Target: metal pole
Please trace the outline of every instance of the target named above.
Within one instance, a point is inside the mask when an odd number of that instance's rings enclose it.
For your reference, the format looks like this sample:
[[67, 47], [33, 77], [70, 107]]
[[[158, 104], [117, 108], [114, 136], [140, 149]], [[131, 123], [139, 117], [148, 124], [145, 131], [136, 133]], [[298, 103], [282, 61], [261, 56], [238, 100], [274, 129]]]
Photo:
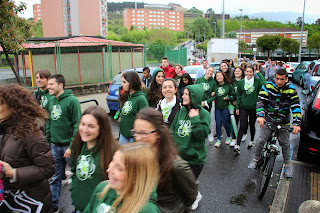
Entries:
[[205, 43], [205, 27], [204, 29], [204, 45]]
[[225, 20], [224, 5], [224, 0], [223, 1], [223, 8], [222, 17], [223, 15], [222, 20], [222, 38], [225, 38], [225, 34], [224, 36], [225, 32]]
[[304, 0], [303, 14], [301, 28], [300, 44], [299, 51], [299, 58], [298, 62], [301, 63], [301, 56], [302, 42], [303, 32], [304, 20], [305, 6], [306, 0]]
[[240, 28], [240, 34], [239, 39], [241, 42], [242, 28], [242, 13], [243, 9], [238, 9], [241, 11], [241, 15]]

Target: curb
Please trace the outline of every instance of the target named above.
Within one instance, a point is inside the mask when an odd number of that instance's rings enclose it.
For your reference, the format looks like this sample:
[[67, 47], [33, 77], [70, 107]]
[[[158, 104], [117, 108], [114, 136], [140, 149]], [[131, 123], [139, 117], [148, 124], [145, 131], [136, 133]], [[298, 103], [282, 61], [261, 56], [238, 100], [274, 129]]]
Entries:
[[[276, 193], [273, 200], [272, 205], [270, 209], [270, 213], [282, 213], [284, 212], [287, 200], [287, 197], [289, 189], [291, 183], [291, 179], [288, 179], [284, 177], [284, 165], [283, 165], [280, 177], [280, 180], [277, 188]], [[293, 165], [292, 168], [293, 170]]]

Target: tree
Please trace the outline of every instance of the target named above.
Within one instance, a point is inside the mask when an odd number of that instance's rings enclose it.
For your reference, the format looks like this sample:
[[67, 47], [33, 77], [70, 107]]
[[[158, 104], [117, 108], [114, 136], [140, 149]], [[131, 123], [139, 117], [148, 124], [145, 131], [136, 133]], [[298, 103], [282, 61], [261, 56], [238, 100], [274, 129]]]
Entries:
[[281, 38], [280, 42], [280, 46], [282, 50], [288, 53], [289, 61], [290, 63], [290, 58], [291, 54], [298, 53], [299, 51], [299, 46], [300, 46], [299, 42], [293, 39], [287, 38]]
[[221, 29], [218, 25], [218, 21], [217, 19], [214, 11], [212, 11], [210, 17], [210, 19], [208, 21], [214, 33], [216, 33], [215, 37], [220, 37], [221, 35]]
[[226, 38], [236, 38], [237, 36], [236, 37], [236, 32], [229, 32], [226, 34]]
[[317, 52], [317, 59], [319, 58], [320, 50], [320, 33], [316, 33], [318, 34], [313, 34], [312, 36], [308, 38], [307, 45], [308, 48], [313, 49]]
[[37, 38], [43, 37], [43, 31], [42, 24], [42, 20], [40, 20], [35, 24], [33, 24], [32, 31], [33, 36]]
[[192, 7], [192, 8], [186, 11], [185, 13], [194, 13], [203, 14], [203, 11], [200, 10], [195, 7]]
[[[298, 17], [296, 21], [296, 26], [297, 24], [300, 28], [302, 25], [302, 17]], [[305, 23], [304, 22], [304, 24], [305, 24]]]
[[11, 61], [9, 58], [9, 52], [14, 52], [22, 49], [22, 44], [25, 40], [27, 38], [31, 37], [31, 25], [24, 19], [19, 17], [17, 14], [21, 12], [27, 8], [24, 3], [19, 4], [21, 5], [16, 5], [14, 0], [0, 0], [0, 44], [2, 48], [8, 62], [16, 78], [18, 83], [21, 84], [21, 82]]
[[279, 45], [281, 37], [277, 35], [266, 35], [259, 37], [256, 42], [259, 49], [264, 52], [267, 51], [268, 51], [268, 58], [270, 55], [270, 50], [274, 51], [275, 50], [279, 47]]
[[239, 52], [244, 52], [244, 50], [245, 50], [247, 46], [246, 42], [242, 41], [240, 41], [239, 44]]
[[207, 19], [201, 18], [200, 17], [195, 19], [194, 20], [191, 27], [192, 32], [195, 38], [195, 40], [199, 40], [199, 36], [201, 41], [202, 40], [203, 40], [205, 35], [208, 39], [209, 38], [213, 36], [213, 32], [211, 27]]

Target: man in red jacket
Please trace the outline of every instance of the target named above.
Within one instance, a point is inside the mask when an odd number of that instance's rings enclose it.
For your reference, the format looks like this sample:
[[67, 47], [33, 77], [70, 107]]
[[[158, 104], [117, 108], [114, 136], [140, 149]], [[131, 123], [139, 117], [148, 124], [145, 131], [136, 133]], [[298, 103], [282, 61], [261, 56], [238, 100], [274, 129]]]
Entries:
[[173, 78], [175, 75], [175, 68], [169, 64], [168, 58], [167, 57], [163, 57], [162, 60], [162, 66], [160, 67], [165, 73], [165, 78]]

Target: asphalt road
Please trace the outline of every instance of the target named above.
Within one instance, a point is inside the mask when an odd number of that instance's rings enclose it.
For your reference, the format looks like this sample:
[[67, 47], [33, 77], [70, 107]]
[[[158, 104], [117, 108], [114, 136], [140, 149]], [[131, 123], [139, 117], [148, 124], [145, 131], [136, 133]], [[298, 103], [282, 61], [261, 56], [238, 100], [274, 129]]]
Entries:
[[[207, 146], [208, 152], [207, 161], [199, 178], [200, 183], [199, 190], [203, 197], [195, 213], [209, 213], [213, 212], [218, 213], [232, 213], [236, 212], [255, 213], [260, 213], [269, 212], [278, 183], [283, 163], [282, 155], [278, 156], [275, 163], [274, 172], [265, 196], [262, 200], [258, 200], [256, 193], [256, 172], [248, 169], [247, 167], [253, 156], [253, 150], [248, 150], [247, 145], [249, 141], [249, 135], [247, 141], [242, 143], [241, 148], [241, 155], [234, 154], [231, 147], [224, 144], [226, 136], [224, 132], [223, 144], [218, 148], [214, 148], [214, 143], [207, 142]], [[68, 213], [73, 211], [73, 207], [71, 206], [71, 202], [69, 190], [69, 185], [63, 187], [60, 202], [60, 212]], [[98, 100], [99, 104], [109, 112], [105, 101], [106, 93], [93, 95], [76, 97], [81, 101], [93, 98]], [[296, 153], [299, 141], [299, 136], [295, 135], [291, 137], [292, 151], [292, 159], [296, 159]], [[111, 119], [114, 134], [118, 132], [118, 123]], [[304, 102], [304, 97], [300, 96], [300, 103]], [[256, 125], [256, 132], [260, 131], [258, 125]], [[300, 94], [301, 88], [296, 86]], [[88, 107], [83, 105], [82, 108]]]

